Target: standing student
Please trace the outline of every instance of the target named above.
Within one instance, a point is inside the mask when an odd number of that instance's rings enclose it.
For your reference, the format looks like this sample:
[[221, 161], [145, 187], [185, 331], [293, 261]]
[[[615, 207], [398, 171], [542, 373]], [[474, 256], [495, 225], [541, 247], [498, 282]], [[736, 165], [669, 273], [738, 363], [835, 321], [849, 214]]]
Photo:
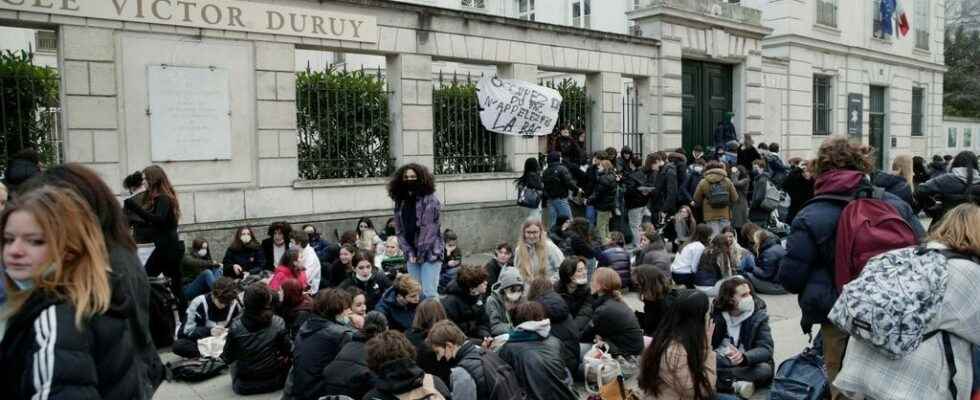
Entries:
[[[533, 190], [539, 193], [539, 199], [543, 199], [544, 184], [542, 178], [540, 166], [536, 157], [528, 157], [525, 161], [523, 172], [521, 177], [515, 179], [515, 186], [520, 190]], [[529, 208], [528, 219], [542, 219], [542, 204], [539, 200], [537, 207]]]
[[179, 201], [168, 177], [161, 167], [152, 164], [143, 170], [143, 174], [146, 187], [146, 195], [141, 203], [137, 203], [133, 198], [127, 199], [124, 203], [125, 208], [139, 216], [144, 220], [148, 228], [148, 233], [154, 244], [155, 248], [144, 266], [148, 276], [156, 276], [162, 273], [171, 280], [171, 288], [175, 296], [183, 303], [182, 279], [180, 265], [183, 250], [177, 235], [177, 229], [181, 214]]
[[559, 216], [563, 216], [571, 218], [572, 214], [569, 204], [569, 196], [580, 191], [568, 167], [562, 164], [561, 155], [557, 152], [550, 152], [547, 157], [548, 167], [543, 171], [542, 178], [542, 183], [544, 187], [544, 199], [547, 201], [549, 209], [549, 220], [553, 225]]
[[710, 241], [712, 234], [712, 229], [704, 224], [698, 224], [695, 228], [693, 235], [690, 241], [683, 247], [675, 258], [671, 266], [671, 275], [675, 283], [693, 289], [695, 284], [695, 274], [700, 263], [701, 257]]
[[735, 188], [738, 197], [732, 205], [732, 225], [737, 231], [749, 221], [749, 210], [748, 197], [752, 183], [752, 176], [743, 166], [739, 165], [740, 166], [730, 167], [731, 179]]
[[3, 279], [8, 297], [5, 307], [6, 331], [0, 346], [0, 382], [3, 386], [4, 398], [17, 400], [59, 398], [72, 394], [103, 399], [143, 399], [147, 394], [138, 354], [132, 339], [131, 322], [127, 321], [135, 304], [125, 291], [113, 291], [110, 281], [110, 262], [102, 232], [92, 210], [79, 195], [67, 189], [44, 187], [20, 195], [0, 216], [0, 228], [3, 232], [2, 251], [5, 265]]
[[[268, 237], [260, 243], [263, 250], [265, 259], [265, 263], [264, 270], [273, 271], [276, 265], [288, 248], [290, 244], [289, 242], [292, 236], [293, 228], [286, 222], [274, 222], [267, 230]], [[253, 237], [252, 240], [257, 240], [257, 237]]]
[[256, 240], [253, 229], [247, 227], [239, 227], [236, 231], [222, 261], [225, 270], [236, 270], [235, 276], [239, 275], [243, 272], [247, 272], [253, 274], [257, 274], [264, 270], [265, 263], [265, 255], [262, 248]]
[[600, 160], [598, 167], [598, 173], [595, 187], [592, 194], [588, 200], [588, 205], [594, 207], [597, 212], [596, 221], [596, 229], [601, 237], [607, 237], [609, 232], [609, 224], [610, 220], [617, 211], [616, 204], [616, 190], [618, 185], [619, 177], [610, 160]]
[[623, 182], [625, 187], [624, 200], [624, 207], [628, 217], [629, 228], [633, 238], [632, 243], [634, 247], [638, 246], [643, 232], [640, 228], [649, 198], [650, 192], [650, 188], [646, 186], [647, 182], [647, 172], [641, 166], [641, 160], [634, 157], [631, 161], [634, 168], [631, 172], [623, 177]]
[[705, 177], [698, 186], [694, 196], [694, 202], [700, 204], [705, 222], [712, 230], [712, 236], [719, 234], [726, 226], [730, 226], [732, 218], [731, 207], [738, 199], [738, 194], [732, 182], [728, 176], [728, 167], [719, 162], [712, 162], [707, 165]]
[[755, 297], [749, 282], [739, 275], [722, 282], [718, 296], [714, 301], [714, 308], [712, 316], [715, 328], [711, 337], [711, 346], [717, 354], [717, 387], [719, 392], [734, 393], [745, 399], [751, 398], [756, 388], [768, 385], [772, 381], [774, 370], [773, 352], [774, 346], [765, 302], [760, 298]]
[[444, 250], [440, 221], [441, 204], [435, 194], [434, 178], [426, 167], [414, 163], [403, 166], [397, 170], [388, 185], [389, 195], [395, 203], [394, 216], [401, 248], [408, 260], [407, 266], [409, 274], [421, 284], [423, 294], [427, 297], [436, 297], [441, 265], [440, 259]]
[[291, 363], [291, 349], [292, 345], [285, 322], [273, 313], [273, 291], [263, 283], [257, 282], [246, 287], [244, 295], [244, 304], [242, 316], [231, 324], [221, 357], [227, 363], [231, 365], [232, 385], [233, 391], [239, 395], [246, 395], [267, 393], [282, 389], [285, 383]]

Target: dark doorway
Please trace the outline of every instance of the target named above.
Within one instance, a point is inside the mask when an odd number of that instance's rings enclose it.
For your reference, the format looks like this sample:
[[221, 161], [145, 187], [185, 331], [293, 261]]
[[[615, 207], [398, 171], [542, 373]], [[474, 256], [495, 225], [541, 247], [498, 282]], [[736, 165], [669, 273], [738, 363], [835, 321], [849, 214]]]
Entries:
[[885, 122], [886, 118], [885, 107], [885, 87], [879, 86], [870, 86], [870, 98], [869, 139], [869, 143], [875, 150], [875, 159], [876, 167], [880, 169], [883, 168], [884, 162], [885, 140], [887, 133], [885, 129]]
[[689, 60], [684, 60], [682, 66], [682, 130], [683, 146], [688, 152], [697, 144], [709, 150], [713, 145], [712, 131], [725, 116], [726, 112], [732, 111], [732, 66], [728, 65]]

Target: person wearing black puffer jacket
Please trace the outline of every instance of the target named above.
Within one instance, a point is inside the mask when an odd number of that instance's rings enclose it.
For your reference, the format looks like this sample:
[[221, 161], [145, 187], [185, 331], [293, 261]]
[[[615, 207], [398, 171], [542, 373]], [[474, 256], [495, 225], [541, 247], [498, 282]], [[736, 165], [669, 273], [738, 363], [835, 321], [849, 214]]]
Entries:
[[757, 387], [766, 386], [773, 379], [774, 363], [773, 357], [774, 345], [765, 302], [760, 298], [756, 297], [749, 282], [740, 276], [735, 276], [725, 281], [721, 286], [718, 297], [714, 301], [714, 310], [711, 317], [714, 321], [714, 330], [711, 336], [711, 345], [717, 355], [717, 388], [720, 393], [735, 393], [746, 398], [751, 397]]
[[462, 265], [454, 281], [449, 284], [445, 294], [440, 300], [448, 318], [457, 324], [467, 337], [481, 340], [491, 335], [488, 326], [488, 322], [484, 308], [484, 299], [487, 289], [487, 274], [481, 267], [473, 265]]
[[628, 290], [631, 286], [631, 257], [629, 252], [625, 250], [625, 240], [623, 234], [619, 232], [614, 231], [609, 234], [606, 243], [606, 248], [601, 252], [597, 258], [597, 267], [608, 267], [614, 270], [620, 277], [624, 288]]
[[382, 297], [384, 293], [391, 285], [384, 273], [373, 266], [374, 253], [370, 251], [366, 251], [353, 257], [352, 262], [354, 269], [353, 273], [338, 286], [342, 289], [349, 290], [350, 288], [355, 287], [363, 291], [365, 295], [365, 302], [367, 309], [373, 310]]
[[551, 335], [558, 339], [562, 344], [561, 356], [566, 366], [579, 381], [582, 377], [579, 371], [581, 349], [579, 345], [581, 335], [574, 320], [569, 312], [568, 306], [559, 294], [554, 291], [552, 282], [548, 279], [538, 278], [530, 281], [528, 293], [528, 301], [540, 303], [544, 307], [551, 324]]
[[596, 223], [596, 229], [601, 237], [607, 237], [609, 232], [609, 223], [616, 210], [616, 190], [618, 183], [618, 177], [610, 160], [600, 160], [598, 168], [598, 174], [596, 184], [593, 192], [588, 200], [588, 204], [597, 210]]
[[900, 176], [880, 170], [878, 170], [871, 174], [871, 179], [874, 186], [883, 188], [888, 192], [895, 195], [910, 205], [914, 205], [912, 189], [907, 180]]
[[327, 394], [323, 373], [326, 366], [333, 361], [344, 346], [351, 341], [356, 332], [349, 324], [349, 319], [344, 312], [352, 306], [352, 295], [346, 291], [334, 288], [329, 288], [318, 292], [314, 305], [314, 313], [300, 329], [295, 339], [294, 352], [294, 365], [291, 371], [291, 388], [284, 394], [298, 400], [316, 400]]
[[572, 215], [568, 200], [570, 194], [574, 194], [579, 190], [569, 170], [561, 161], [561, 155], [557, 152], [550, 152], [547, 157], [548, 167], [542, 172], [542, 181], [544, 189], [543, 193], [544, 197], [548, 204], [549, 217], [549, 221], [555, 222], [558, 216], [562, 216], [571, 217]]
[[244, 310], [242, 316], [231, 324], [221, 357], [227, 364], [231, 365], [232, 385], [233, 391], [239, 395], [246, 395], [267, 393], [282, 389], [286, 380], [291, 362], [291, 344], [284, 320], [273, 313], [273, 293], [265, 283], [257, 282], [246, 287], [244, 295]]
[[592, 300], [587, 272], [587, 264], [585, 259], [573, 256], [565, 259], [559, 269], [559, 281], [555, 289], [565, 302], [573, 319], [577, 330], [580, 334], [586, 330], [590, 323], [593, 315]]
[[963, 203], [970, 201], [977, 202], [980, 198], [980, 172], [976, 155], [970, 151], [964, 151], [955, 156], [950, 173], [939, 175], [918, 186], [915, 196], [919, 206], [933, 219], [930, 228], [937, 226], [948, 211]]
[[366, 356], [366, 343], [370, 340], [388, 330], [387, 321], [382, 313], [371, 311], [364, 317], [364, 325], [341, 350], [333, 361], [324, 368], [323, 373], [325, 388], [325, 392], [328, 396], [333, 395], [348, 396], [354, 399], [362, 399], [373, 387], [374, 373], [368, 368]]
[[582, 341], [589, 342], [593, 338], [600, 339], [608, 345], [609, 353], [615, 356], [631, 357], [640, 355], [644, 349], [643, 331], [633, 310], [624, 302], [621, 292], [622, 285], [618, 274], [608, 268], [599, 268], [593, 277], [591, 291], [596, 297], [593, 303], [594, 314], [590, 327], [583, 335]]
[[678, 172], [677, 167], [673, 160], [678, 156], [672, 153], [670, 156], [672, 160], [666, 163], [664, 159], [655, 156], [652, 166], [653, 169], [657, 171], [654, 186], [654, 196], [651, 200], [650, 208], [654, 218], [655, 224], [662, 220], [660, 214], [673, 215], [676, 213], [679, 206], [679, 194]]
[[367, 342], [365, 350], [368, 367], [375, 375], [374, 388], [364, 396], [362, 400], [379, 400], [424, 399], [436, 395], [440, 396], [445, 399], [451, 399], [451, 392], [443, 380], [436, 376], [428, 374], [415, 363], [416, 351], [412, 344], [401, 332], [389, 330], [373, 338]]

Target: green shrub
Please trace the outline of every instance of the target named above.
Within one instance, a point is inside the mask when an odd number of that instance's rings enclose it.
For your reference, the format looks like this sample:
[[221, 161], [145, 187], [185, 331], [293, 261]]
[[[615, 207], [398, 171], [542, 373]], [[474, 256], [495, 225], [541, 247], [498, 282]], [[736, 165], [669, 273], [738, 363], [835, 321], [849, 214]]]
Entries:
[[436, 174], [482, 173], [503, 171], [507, 169], [506, 157], [500, 154], [501, 134], [490, 132], [483, 127], [480, 119], [476, 85], [469, 82], [458, 82], [454, 80], [434, 89], [433, 93], [434, 161]]
[[58, 129], [59, 99], [59, 77], [56, 69], [33, 65], [33, 52], [8, 50], [0, 53], [0, 156], [4, 165], [11, 156], [25, 148], [34, 148], [38, 150], [45, 165], [60, 162], [55, 140]]

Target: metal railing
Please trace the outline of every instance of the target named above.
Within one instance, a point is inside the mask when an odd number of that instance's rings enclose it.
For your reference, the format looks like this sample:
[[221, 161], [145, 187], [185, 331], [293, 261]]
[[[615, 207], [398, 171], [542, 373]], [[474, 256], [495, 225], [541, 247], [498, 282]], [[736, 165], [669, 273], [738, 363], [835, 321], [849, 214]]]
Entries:
[[587, 95], [585, 88], [572, 78], [565, 78], [559, 81], [553, 80], [539, 80], [539, 84], [556, 90], [560, 93], [563, 99], [560, 107], [557, 121], [553, 132], [548, 135], [548, 151], [559, 151], [558, 139], [563, 128], [568, 128], [573, 137], [577, 139], [581, 136], [585, 136], [584, 140], [580, 141], [583, 159], [574, 161], [585, 162], [590, 149], [587, 131], [589, 127], [592, 102]]
[[823, 25], [833, 27], [837, 27], [837, 2], [833, 1], [817, 0], [817, 23]]
[[508, 169], [506, 157], [501, 151], [501, 135], [485, 129], [480, 120], [480, 111], [475, 82], [483, 75], [477, 76], [468, 73], [464, 76], [457, 73], [447, 74], [440, 71], [434, 83], [432, 100], [433, 114], [433, 135], [435, 174], [455, 174], [501, 172]]
[[643, 149], [643, 134], [639, 127], [640, 115], [642, 107], [636, 88], [632, 87], [628, 87], [622, 101], [623, 105], [622, 120], [623, 146], [629, 146], [635, 156], [642, 157]]
[[296, 82], [299, 174], [302, 179], [341, 179], [377, 177], [388, 176], [394, 171], [395, 159], [391, 157], [389, 141], [390, 119], [388, 100], [392, 93], [387, 87], [380, 69], [370, 72], [363, 70], [352, 71], [332, 69], [324, 71], [307, 71], [298, 73]]
[[[60, 79], [54, 70], [25, 64], [23, 69], [11, 68], [0, 74], [0, 165], [6, 165], [11, 156], [24, 149], [34, 149], [38, 151], [44, 164], [49, 165], [60, 163], [64, 161], [59, 94]], [[10, 59], [4, 57], [3, 63], [6, 64]]]

